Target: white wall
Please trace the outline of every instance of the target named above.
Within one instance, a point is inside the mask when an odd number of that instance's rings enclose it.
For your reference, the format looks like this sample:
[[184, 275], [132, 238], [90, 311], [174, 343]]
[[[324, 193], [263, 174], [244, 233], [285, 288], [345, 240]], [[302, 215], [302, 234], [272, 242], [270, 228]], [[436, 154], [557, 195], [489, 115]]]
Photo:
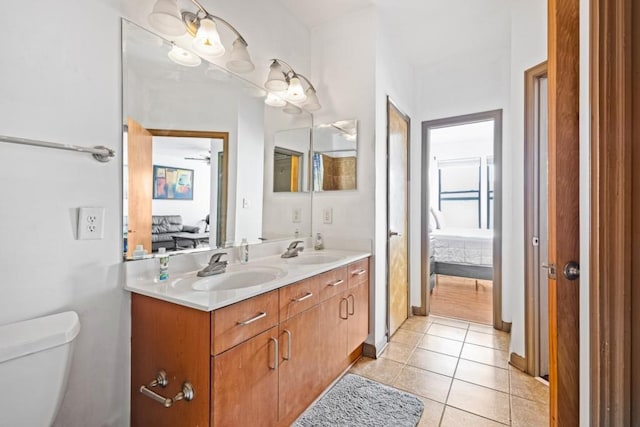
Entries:
[[[345, 119], [358, 119], [357, 189], [353, 191], [343, 191], [315, 193], [313, 201], [313, 232], [321, 232], [324, 236], [348, 239], [373, 239], [377, 221], [374, 188], [377, 182], [376, 167], [376, 137], [374, 131], [376, 124], [375, 99], [376, 83], [375, 77], [376, 57], [375, 47], [376, 31], [375, 9], [371, 7], [345, 15], [313, 29], [311, 33], [311, 73], [310, 77], [317, 89], [323, 108], [314, 114], [314, 124], [326, 124]], [[384, 295], [384, 280], [379, 279], [376, 271], [370, 297], [377, 310], [387, 309], [375, 298]], [[384, 316], [381, 323], [371, 324], [370, 344], [384, 332]], [[322, 223], [322, 213], [325, 208], [333, 209], [333, 223], [327, 224]], [[376, 250], [375, 259], [385, 259]]]
[[511, 318], [512, 323], [510, 351], [525, 356], [524, 309], [525, 305], [524, 284], [524, 137], [524, 71], [547, 60], [547, 2], [543, 0], [514, 0], [512, 4], [512, 17], [511, 30], [512, 34], [511, 53], [511, 112], [510, 116], [511, 130], [510, 137], [511, 143], [504, 152], [504, 163], [510, 165], [504, 171], [505, 192], [504, 199], [505, 209], [510, 209], [511, 227], [504, 229], [504, 236], [510, 235], [510, 239], [504, 239], [503, 250], [503, 283], [510, 283], [510, 294], [503, 294], [503, 301], [511, 301]]
[[[489, 47], [485, 50], [451, 56], [416, 70], [416, 107], [417, 113], [413, 128], [415, 137], [412, 148], [412, 169], [415, 174], [414, 182], [420, 181], [422, 137], [421, 123], [425, 121], [498, 109], [503, 110], [503, 207], [503, 234], [507, 236], [511, 225], [511, 196], [507, 185], [511, 171], [508, 163], [510, 139], [509, 124], [510, 116], [510, 50], [508, 46]], [[420, 245], [419, 239], [412, 247], [412, 256], [416, 261], [412, 263], [411, 288], [413, 305], [420, 306], [420, 265], [419, 261]], [[511, 320], [510, 297], [510, 283], [504, 279], [504, 266], [510, 262], [506, 239], [503, 239], [503, 318], [506, 322]], [[420, 237], [421, 229], [420, 221], [421, 215], [420, 206], [421, 188], [414, 186], [411, 195], [413, 203], [412, 212], [413, 220], [410, 234]], [[510, 32], [510, 23], [506, 20], [502, 23], [505, 32]]]
[[[154, 2], [150, 0], [128, 2], [112, 0], [62, 1], [56, 2], [14, 2], [5, 4], [0, 19], [0, 31], [4, 38], [2, 74], [0, 85], [0, 134], [83, 145], [106, 145], [118, 150], [118, 159], [106, 164], [98, 163], [88, 155], [0, 143], [0, 179], [5, 183], [0, 210], [0, 269], [3, 274], [0, 304], [0, 324], [70, 309], [79, 312], [82, 329], [77, 339], [68, 388], [56, 426], [126, 426], [129, 419], [129, 363], [130, 315], [129, 296], [124, 290], [121, 257], [121, 140], [120, 17], [124, 16], [147, 27], [146, 17]], [[249, 8], [236, 2], [218, 2], [225, 8], [211, 9], [239, 27], [249, 41], [251, 53], [262, 51], [263, 58], [276, 52], [293, 61], [308, 64], [309, 36], [275, 0], [262, 0]], [[74, 241], [75, 209], [81, 206], [101, 206], [106, 209], [104, 240]], [[262, 81], [269, 63], [265, 61], [255, 62]], [[25, 32], [19, 16], [29, 16], [30, 30]]]

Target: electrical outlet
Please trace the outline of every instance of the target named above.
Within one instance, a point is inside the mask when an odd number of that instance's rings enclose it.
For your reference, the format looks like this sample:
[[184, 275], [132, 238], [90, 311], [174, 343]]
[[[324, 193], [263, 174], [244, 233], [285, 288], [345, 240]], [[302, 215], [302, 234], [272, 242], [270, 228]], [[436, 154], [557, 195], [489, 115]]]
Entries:
[[300, 223], [301, 221], [301, 217], [302, 213], [301, 212], [301, 208], [294, 208], [292, 214], [292, 222], [295, 223]]
[[104, 208], [100, 207], [80, 207], [78, 215], [77, 238], [79, 240], [85, 240], [102, 239], [104, 232]]
[[245, 209], [250, 207], [250, 203], [249, 199], [245, 198], [243, 198], [242, 203], [242, 207], [245, 208]]
[[323, 211], [323, 223], [326, 224], [332, 224], [333, 215], [332, 208], [324, 208]]

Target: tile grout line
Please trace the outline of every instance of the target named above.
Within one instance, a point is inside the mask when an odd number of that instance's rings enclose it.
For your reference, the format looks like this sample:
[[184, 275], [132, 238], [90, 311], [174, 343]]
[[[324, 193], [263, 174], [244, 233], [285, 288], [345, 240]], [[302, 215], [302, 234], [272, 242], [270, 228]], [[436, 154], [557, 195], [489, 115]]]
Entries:
[[[447, 394], [445, 401], [444, 407], [442, 412], [439, 425], [441, 425], [444, 417], [444, 414], [448, 405], [449, 398], [455, 377], [455, 375], [457, 371], [460, 359], [460, 355], [459, 355], [456, 362], [456, 366], [453, 372], [450, 385]], [[465, 332], [465, 341], [467, 335], [469, 326], [467, 326], [467, 328]], [[460, 353], [461, 355], [462, 349], [462, 348], [461, 348]], [[464, 346], [464, 340], [463, 342], [463, 348]]]

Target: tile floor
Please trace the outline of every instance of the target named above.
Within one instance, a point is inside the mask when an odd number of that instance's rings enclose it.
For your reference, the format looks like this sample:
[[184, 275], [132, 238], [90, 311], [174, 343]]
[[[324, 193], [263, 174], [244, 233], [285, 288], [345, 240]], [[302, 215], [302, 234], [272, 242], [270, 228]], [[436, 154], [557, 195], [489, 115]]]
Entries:
[[363, 358], [351, 368], [352, 372], [417, 395], [423, 400], [425, 407], [419, 426], [497, 426], [504, 425], [533, 427], [538, 426], [548, 426], [548, 386], [508, 365], [509, 335], [487, 326], [435, 316], [423, 317], [416, 316], [407, 320], [391, 339], [387, 348], [379, 359]]

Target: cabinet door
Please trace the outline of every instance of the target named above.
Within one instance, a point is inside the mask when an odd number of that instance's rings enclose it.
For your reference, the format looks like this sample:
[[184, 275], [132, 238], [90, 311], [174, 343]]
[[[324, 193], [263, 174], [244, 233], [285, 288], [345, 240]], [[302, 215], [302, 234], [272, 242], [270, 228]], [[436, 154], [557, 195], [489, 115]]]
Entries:
[[349, 365], [347, 347], [347, 334], [348, 310], [347, 305], [346, 292], [342, 292], [320, 304], [320, 320], [316, 344], [321, 357], [319, 363], [322, 370], [320, 376], [322, 388], [325, 388]]
[[279, 383], [279, 421], [281, 425], [290, 425], [315, 399], [324, 389], [321, 379], [324, 371], [322, 364], [326, 356], [324, 349], [317, 342], [322, 321], [320, 306], [316, 306], [297, 315], [281, 323], [279, 336], [280, 348]]
[[[207, 426], [209, 422], [210, 358], [209, 352], [210, 326], [209, 313], [189, 308], [137, 294], [132, 294], [131, 367], [131, 423], [132, 427], [161, 426]], [[168, 381], [166, 387], [150, 387], [153, 392], [165, 397], [174, 397], [181, 389], [183, 381], [191, 382], [196, 395], [192, 401], [178, 401], [171, 408], [166, 408], [161, 404], [140, 393], [140, 387], [151, 382], [160, 370], [165, 370]]]
[[212, 412], [211, 416], [212, 426], [220, 427], [225, 426], [275, 426], [277, 422], [278, 400], [278, 349], [277, 338], [278, 328], [274, 327], [257, 336], [212, 358]]
[[364, 281], [349, 289], [349, 293], [347, 297], [349, 318], [348, 323], [348, 355], [352, 352], [366, 340], [369, 332], [369, 316], [368, 281]]

